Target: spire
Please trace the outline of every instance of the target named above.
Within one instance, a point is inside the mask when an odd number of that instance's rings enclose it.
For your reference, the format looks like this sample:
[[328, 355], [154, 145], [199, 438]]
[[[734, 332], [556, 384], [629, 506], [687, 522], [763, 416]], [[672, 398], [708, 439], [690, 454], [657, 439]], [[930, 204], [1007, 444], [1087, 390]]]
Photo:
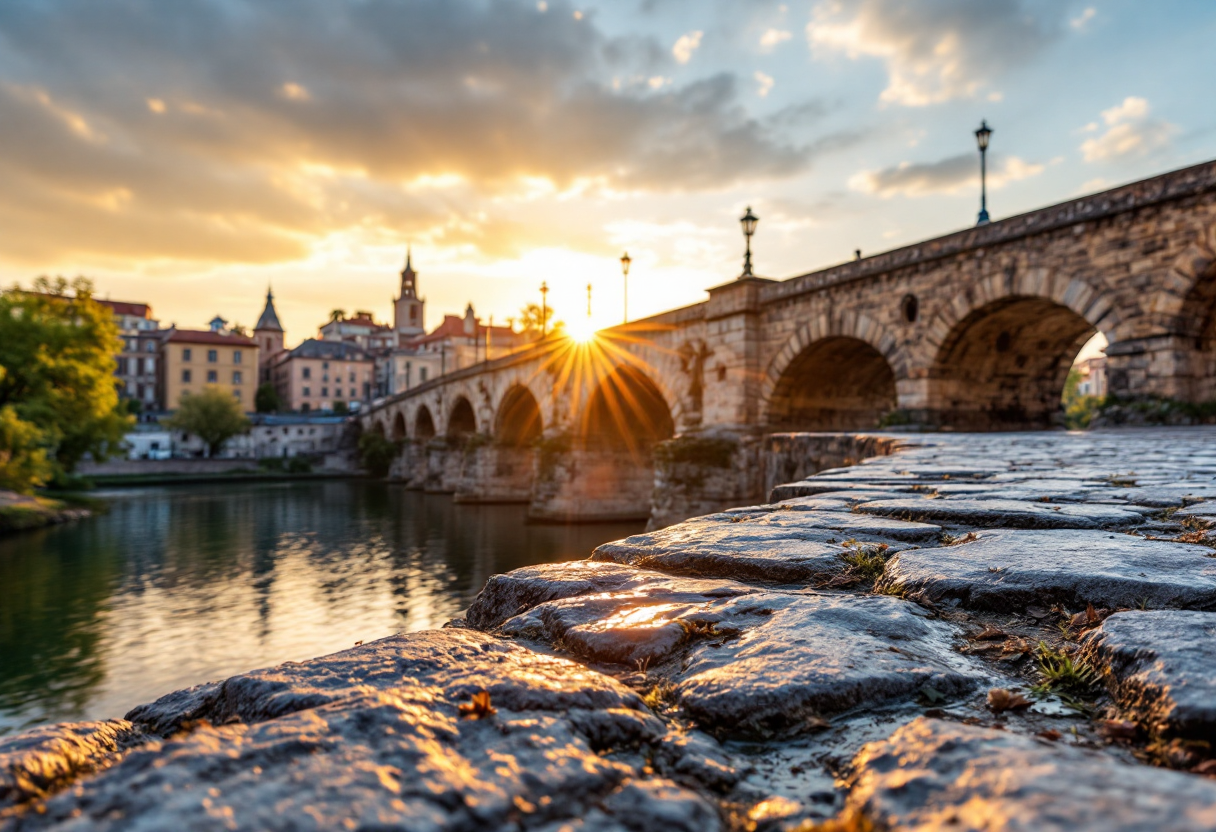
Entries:
[[254, 329], [255, 331], [268, 330], [272, 330], [282, 332], [283, 328], [280, 323], [273, 302], [273, 294], [269, 286], [266, 297], [266, 305]]
[[407, 258], [405, 266], [401, 273], [401, 297], [406, 298], [412, 298], [416, 297], [416, 281], [417, 275], [412, 266], [412, 247], [407, 244]]

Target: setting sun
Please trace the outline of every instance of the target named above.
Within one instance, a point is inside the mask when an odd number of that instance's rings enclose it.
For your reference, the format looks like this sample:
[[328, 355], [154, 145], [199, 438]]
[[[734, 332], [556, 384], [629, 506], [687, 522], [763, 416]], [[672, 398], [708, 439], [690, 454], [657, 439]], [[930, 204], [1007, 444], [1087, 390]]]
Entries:
[[593, 340], [596, 336], [597, 331], [592, 321], [588, 318], [584, 318], [573, 322], [568, 325], [567, 331], [570, 338], [579, 343], [587, 343]]

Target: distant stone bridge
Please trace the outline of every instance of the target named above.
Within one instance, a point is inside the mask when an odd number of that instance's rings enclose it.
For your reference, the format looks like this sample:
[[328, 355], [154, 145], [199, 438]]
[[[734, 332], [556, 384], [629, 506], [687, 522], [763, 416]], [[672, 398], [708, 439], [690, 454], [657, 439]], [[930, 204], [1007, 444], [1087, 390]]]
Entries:
[[[637, 496], [655, 486], [652, 449], [675, 435], [688, 439], [659, 457], [662, 464], [693, 463], [722, 454], [721, 436], [760, 448], [764, 435], [797, 431], [865, 431], [884, 423], [962, 430], [1037, 429], [1059, 425], [1063, 384], [1077, 352], [1096, 331], [1106, 335], [1109, 392], [1122, 397], [1159, 396], [1193, 403], [1216, 398], [1216, 162], [1210, 162], [784, 281], [745, 277], [709, 290], [709, 300], [604, 332], [587, 346], [559, 340], [441, 377], [383, 402], [359, 416], [364, 430], [380, 431], [407, 446], [396, 473], [413, 483], [475, 499], [527, 499], [538, 518], [600, 518], [645, 515]], [[731, 496], [753, 497], [771, 471], [734, 486]], [[733, 468], [773, 465], [736, 449]]]

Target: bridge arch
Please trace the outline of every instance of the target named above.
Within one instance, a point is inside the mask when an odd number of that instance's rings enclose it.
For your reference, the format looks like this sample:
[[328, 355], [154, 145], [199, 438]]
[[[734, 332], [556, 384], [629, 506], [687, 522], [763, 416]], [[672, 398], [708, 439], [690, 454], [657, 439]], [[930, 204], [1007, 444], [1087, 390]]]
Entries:
[[404, 413], [398, 410], [393, 421], [392, 439], [399, 442], [408, 439], [408, 433]]
[[618, 366], [601, 379], [590, 396], [582, 422], [582, 440], [587, 447], [602, 449], [623, 449], [635, 454], [648, 450], [655, 444], [672, 437], [676, 429], [671, 407], [655, 381], [636, 367], [627, 364]]
[[436, 436], [436, 430], [434, 420], [430, 408], [424, 404], [419, 406], [415, 414], [414, 423], [415, 427], [414, 432], [414, 439], [421, 441], [428, 441]]
[[536, 398], [528, 387], [517, 383], [508, 388], [499, 407], [495, 421], [494, 435], [499, 444], [511, 447], [525, 447], [541, 437], [543, 430], [543, 421], [541, 411]]
[[877, 321], [863, 314], [845, 312], [838, 315], [820, 315], [799, 327], [787, 340], [770, 362], [762, 386], [760, 423], [781, 429], [816, 430], [864, 429], [876, 427], [881, 417], [896, 407], [895, 383], [906, 377], [909, 361], [897, 338]]
[[1046, 428], [1059, 425], [1060, 402], [1067, 375], [1078, 352], [1098, 330], [1094, 323], [1069, 306], [1043, 296], [1015, 295], [994, 300], [969, 312], [946, 330], [928, 368], [928, 419], [941, 425], [964, 430], [1004, 430]]
[[804, 349], [787, 365], [775, 384], [768, 399], [767, 420], [770, 429], [811, 431], [860, 430], [877, 428], [884, 416], [897, 408], [896, 376], [886, 357], [867, 341], [847, 336], [829, 336], [815, 341]]
[[448, 413], [446, 436], [451, 439], [462, 439], [477, 433], [477, 422], [474, 408], [467, 397], [460, 395], [455, 398]]

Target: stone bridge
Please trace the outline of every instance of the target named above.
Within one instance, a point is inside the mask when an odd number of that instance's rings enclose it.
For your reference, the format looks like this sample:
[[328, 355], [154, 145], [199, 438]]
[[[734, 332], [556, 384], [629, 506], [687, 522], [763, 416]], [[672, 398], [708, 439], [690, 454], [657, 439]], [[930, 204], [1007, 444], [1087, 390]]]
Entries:
[[[880, 447], [869, 440], [826, 437], [815, 448], [784, 433], [863, 431], [885, 424], [974, 431], [1051, 428], [1061, 422], [1060, 398], [1068, 371], [1081, 346], [1098, 331], [1107, 338], [1109, 393], [1126, 397], [1154, 396], [1195, 403], [1216, 399], [1216, 162], [1210, 162], [787, 280], [741, 278], [709, 290], [707, 301], [601, 332], [590, 344], [555, 339], [516, 354], [452, 373], [377, 404], [360, 416], [361, 426], [402, 442], [403, 452], [393, 474], [423, 488], [456, 492], [458, 500], [527, 501], [538, 519], [602, 519], [647, 516], [659, 524], [736, 500], [758, 500], [772, 483], [807, 473], [806, 453], [818, 464], [837, 464]], [[659, 505], [673, 490], [682, 494], [668, 510]]]

